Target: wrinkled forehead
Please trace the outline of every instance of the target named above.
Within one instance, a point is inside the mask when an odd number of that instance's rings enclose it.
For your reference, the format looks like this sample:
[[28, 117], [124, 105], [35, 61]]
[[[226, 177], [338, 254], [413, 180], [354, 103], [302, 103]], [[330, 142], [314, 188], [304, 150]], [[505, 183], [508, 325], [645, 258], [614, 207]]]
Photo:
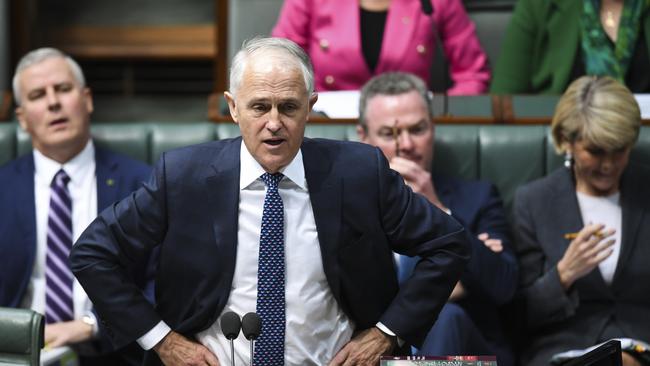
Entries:
[[269, 57], [257, 57], [251, 60], [247, 63], [243, 73], [240, 89], [238, 94], [263, 93], [281, 94], [286, 95], [290, 94], [296, 97], [307, 97], [307, 90], [300, 66], [285, 57], [281, 57], [277, 55], [272, 55]]
[[411, 128], [426, 123], [430, 123], [427, 106], [417, 91], [409, 91], [409, 92], [397, 94], [377, 94], [369, 98], [367, 102], [367, 107], [366, 118], [368, 125], [377, 128], [385, 127], [386, 126], [404, 128]]
[[72, 83], [79, 86], [79, 82], [75, 77], [67, 61], [61, 57], [51, 57], [28, 66], [19, 72], [19, 81], [24, 89], [30, 89], [39, 88], [49, 84]]

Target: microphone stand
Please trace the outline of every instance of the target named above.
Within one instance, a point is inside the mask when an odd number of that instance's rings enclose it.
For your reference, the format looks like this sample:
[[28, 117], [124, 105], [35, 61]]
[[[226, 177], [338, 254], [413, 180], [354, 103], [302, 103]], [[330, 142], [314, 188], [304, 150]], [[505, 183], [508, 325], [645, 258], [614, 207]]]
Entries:
[[230, 339], [231, 355], [231, 365], [234, 366], [235, 366], [234, 349], [234, 340], [232, 339]]
[[255, 340], [250, 340], [250, 361], [251, 361], [250, 365], [253, 366], [254, 348], [254, 344]]

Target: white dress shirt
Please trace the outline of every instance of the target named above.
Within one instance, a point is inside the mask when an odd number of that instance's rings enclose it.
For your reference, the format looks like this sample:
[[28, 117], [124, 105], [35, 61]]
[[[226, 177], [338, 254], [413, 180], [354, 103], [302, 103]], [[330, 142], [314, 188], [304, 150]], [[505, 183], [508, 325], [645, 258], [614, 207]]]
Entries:
[[611, 284], [617, 265], [620, 252], [622, 233], [622, 210], [620, 204], [620, 191], [610, 196], [600, 197], [591, 196], [577, 192], [578, 201], [584, 225], [585, 224], [601, 224], [605, 225], [605, 230], [610, 229], [615, 229], [615, 234], [610, 238], [603, 239], [606, 240], [615, 239], [612, 254], [599, 264], [599, 269], [606, 283]]
[[[285, 216], [285, 294], [286, 308], [285, 363], [289, 365], [326, 365], [351, 338], [354, 327], [353, 323], [344, 313], [333, 296], [325, 276], [315, 221], [305, 177], [302, 156], [300, 150], [291, 163], [281, 171], [285, 176], [279, 184], [279, 192], [283, 201]], [[256, 311], [258, 258], [261, 225], [266, 186], [259, 177], [266, 172], [251, 155], [242, 142], [240, 157], [240, 175], [239, 224], [235, 271], [229, 298], [221, 314], [232, 311], [242, 316], [247, 313]], [[221, 331], [219, 319], [206, 330], [196, 335], [198, 340], [207, 347], [223, 362], [230, 360], [230, 345]], [[241, 333], [235, 341], [235, 363], [241, 365], [250, 365], [250, 344]], [[162, 322], [137, 341], [147, 350], [163, 338], [169, 328]]]
[[[35, 311], [44, 314], [46, 305], [45, 300], [46, 285], [45, 270], [47, 243], [47, 233], [51, 183], [58, 170], [63, 169], [70, 178], [68, 186], [72, 202], [72, 227], [73, 241], [77, 240], [81, 234], [97, 215], [97, 188], [95, 170], [95, 149], [91, 139], [85, 147], [79, 154], [63, 165], [45, 156], [36, 149], [33, 149], [34, 165], [34, 183], [36, 226], [36, 254], [35, 263], [29, 285], [22, 303], [24, 308], [30, 308]], [[92, 305], [88, 297], [78, 281], [74, 278], [73, 287], [74, 318], [79, 319], [90, 312]]]

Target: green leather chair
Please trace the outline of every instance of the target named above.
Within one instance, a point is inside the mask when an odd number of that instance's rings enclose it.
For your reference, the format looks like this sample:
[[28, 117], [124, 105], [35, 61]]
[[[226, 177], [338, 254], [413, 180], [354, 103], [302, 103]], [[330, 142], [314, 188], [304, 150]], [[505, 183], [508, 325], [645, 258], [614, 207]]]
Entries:
[[[529, 181], [543, 176], [562, 165], [562, 157], [555, 153], [547, 125], [451, 125], [439, 124], [436, 128], [435, 154], [433, 172], [469, 179], [481, 179], [493, 182], [498, 188], [503, 198], [506, 209], [510, 209], [516, 188]], [[198, 122], [194, 123], [100, 123], [92, 124], [92, 133], [97, 144], [151, 164], [155, 163], [163, 152], [173, 148], [219, 139], [239, 136], [239, 127], [233, 123], [220, 123]], [[20, 129], [16, 123], [0, 124], [0, 165], [31, 150], [30, 137]], [[321, 137], [353, 141], [357, 140], [355, 124], [308, 124], [305, 133], [309, 137]], [[631, 160], [650, 165], [650, 127], [643, 126], [639, 140], [632, 153]]]
[[0, 308], [0, 366], [9, 365], [31, 365], [36, 366], [40, 364], [40, 351], [44, 344], [44, 319], [42, 315], [31, 310], [25, 309]]

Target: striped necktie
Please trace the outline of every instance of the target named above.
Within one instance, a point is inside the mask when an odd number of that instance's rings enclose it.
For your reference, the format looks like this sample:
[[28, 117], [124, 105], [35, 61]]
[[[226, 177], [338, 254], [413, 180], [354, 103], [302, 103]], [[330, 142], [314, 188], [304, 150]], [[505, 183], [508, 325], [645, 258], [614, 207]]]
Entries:
[[68, 264], [68, 256], [73, 242], [72, 229], [72, 202], [67, 185], [71, 179], [62, 168], [56, 174], [51, 184], [47, 232], [46, 270], [46, 323], [52, 323], [73, 320], [73, 300], [72, 291], [73, 277]]
[[285, 315], [285, 266], [284, 243], [284, 210], [283, 203], [278, 191], [278, 183], [283, 177], [282, 173], [270, 174], [265, 172], [261, 177], [267, 187], [263, 211], [259, 250], [258, 271], [257, 311], [262, 321], [262, 332], [255, 345], [253, 366], [273, 366], [284, 365]]

